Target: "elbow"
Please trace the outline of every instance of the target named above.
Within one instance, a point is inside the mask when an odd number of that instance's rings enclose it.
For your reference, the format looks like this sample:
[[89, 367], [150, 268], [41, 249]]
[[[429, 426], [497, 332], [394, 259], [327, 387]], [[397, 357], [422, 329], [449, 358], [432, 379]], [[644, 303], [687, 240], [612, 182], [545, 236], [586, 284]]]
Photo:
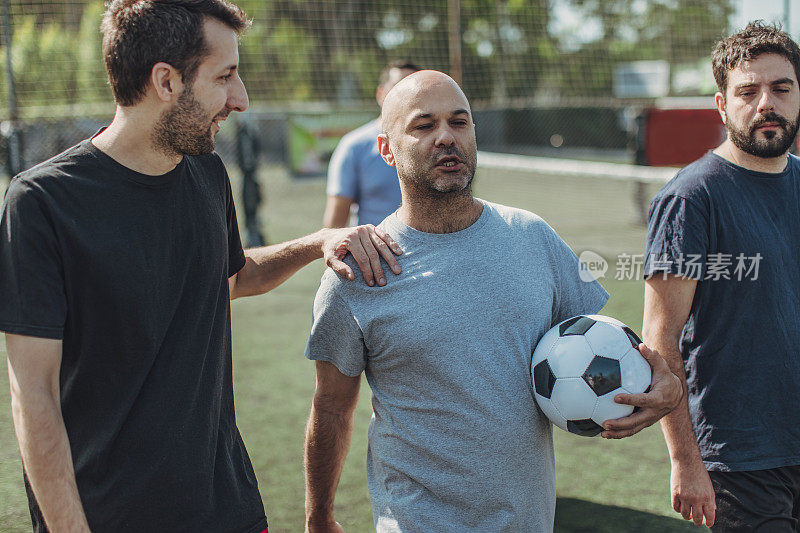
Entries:
[[347, 419], [352, 417], [354, 413], [357, 404], [358, 396], [349, 396], [333, 395], [317, 392], [313, 398], [313, 408], [317, 413], [332, 417]]

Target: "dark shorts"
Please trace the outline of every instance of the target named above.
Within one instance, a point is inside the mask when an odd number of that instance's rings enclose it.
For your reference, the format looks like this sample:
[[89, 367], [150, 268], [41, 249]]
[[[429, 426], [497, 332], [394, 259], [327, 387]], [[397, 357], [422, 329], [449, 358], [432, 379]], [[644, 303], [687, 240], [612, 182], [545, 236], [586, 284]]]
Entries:
[[711, 531], [720, 532], [796, 533], [800, 532], [800, 466], [788, 466], [774, 469], [736, 472], [709, 472], [716, 495], [716, 519]]

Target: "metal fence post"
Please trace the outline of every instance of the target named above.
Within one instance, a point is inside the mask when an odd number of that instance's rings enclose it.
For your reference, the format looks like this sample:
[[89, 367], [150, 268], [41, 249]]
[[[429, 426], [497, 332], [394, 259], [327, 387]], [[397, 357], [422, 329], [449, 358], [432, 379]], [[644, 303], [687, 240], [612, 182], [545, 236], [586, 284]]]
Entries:
[[3, 40], [6, 51], [6, 73], [8, 100], [8, 109], [9, 115], [7, 120], [0, 124], [0, 133], [6, 138], [6, 148], [7, 170], [10, 178], [25, 169], [24, 159], [22, 130], [19, 126], [19, 119], [12, 61], [12, 35], [10, 21], [10, 9], [8, 0], [3, 0], [2, 27]]

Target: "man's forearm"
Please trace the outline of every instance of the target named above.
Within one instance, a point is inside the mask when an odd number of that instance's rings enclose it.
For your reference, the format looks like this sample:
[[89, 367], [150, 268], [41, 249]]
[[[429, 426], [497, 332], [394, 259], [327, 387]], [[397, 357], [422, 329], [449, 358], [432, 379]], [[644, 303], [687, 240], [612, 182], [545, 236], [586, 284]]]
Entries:
[[349, 449], [353, 428], [353, 418], [352, 411], [331, 411], [313, 404], [306, 432], [305, 452], [306, 500], [305, 504], [307, 524], [325, 524], [333, 521], [333, 507], [335, 494], [346, 455]]
[[245, 251], [246, 263], [237, 275], [236, 288], [236, 296], [250, 296], [264, 293], [273, 289], [285, 281], [304, 266], [315, 260], [323, 257], [322, 247], [325, 235], [330, 231], [323, 229], [312, 234], [282, 243], [263, 247], [249, 249]]
[[22, 397], [12, 394], [12, 411], [23, 464], [38, 504], [49, 530], [55, 532], [63, 531], [78, 532], [89, 531], [88, 525], [77, 488], [70, 447], [58, 401], [49, 394], [43, 392], [39, 397], [32, 394]]
[[676, 462], [701, 461], [701, 458], [688, 408], [688, 400], [685, 371], [682, 357], [677, 345], [677, 340], [668, 340], [656, 335], [651, 335], [652, 338], [645, 340], [661, 353], [673, 373], [680, 378], [684, 392], [683, 396], [678, 406], [670, 413], [661, 419], [662, 430], [669, 450], [671, 461]]

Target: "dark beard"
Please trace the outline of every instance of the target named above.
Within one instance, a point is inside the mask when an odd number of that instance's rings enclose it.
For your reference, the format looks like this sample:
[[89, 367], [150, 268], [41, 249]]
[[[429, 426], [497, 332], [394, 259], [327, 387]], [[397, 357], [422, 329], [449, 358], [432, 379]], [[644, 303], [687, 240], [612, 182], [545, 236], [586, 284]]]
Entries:
[[164, 112], [155, 126], [153, 137], [155, 147], [168, 155], [202, 155], [212, 153], [215, 147], [215, 140], [211, 133], [211, 123], [199, 102], [195, 99], [190, 86], [181, 93], [175, 106]]
[[[797, 134], [800, 121], [800, 113], [793, 123], [778, 114], [771, 112], [757, 119], [746, 128], [738, 128], [729, 122], [726, 126], [732, 143], [743, 151], [754, 156], [762, 158], [772, 158], [784, 155], [791, 147]], [[778, 124], [780, 129], [774, 132], [764, 132], [765, 139], [756, 139], [756, 128], [768, 122], [774, 122]]]

